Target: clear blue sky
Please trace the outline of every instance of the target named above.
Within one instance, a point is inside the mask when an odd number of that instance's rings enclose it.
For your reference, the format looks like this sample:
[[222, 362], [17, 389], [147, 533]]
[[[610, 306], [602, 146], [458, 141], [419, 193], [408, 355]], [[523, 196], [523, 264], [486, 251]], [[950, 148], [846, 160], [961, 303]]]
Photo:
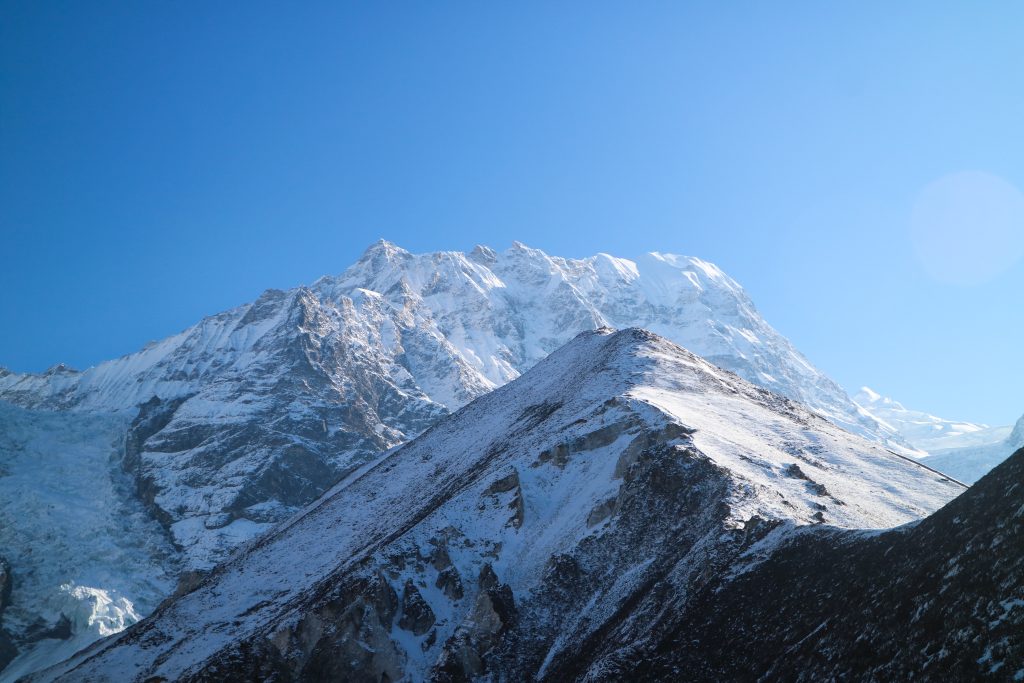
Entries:
[[[938, 256], [914, 243], [914, 215], [936, 213], [927, 188], [948, 174], [982, 170], [1011, 195], [1024, 185], [1024, 3], [988, 3], [338, 3], [4, 2], [0, 15], [0, 365], [34, 372], [60, 360], [80, 368], [128, 352], [272, 287], [291, 287], [343, 269], [379, 236], [416, 251], [471, 248], [477, 241], [504, 249], [514, 238], [558, 255], [585, 256], [600, 251], [626, 256], [654, 250], [697, 255], [715, 262], [743, 284], [767, 318], [818, 365], [851, 390], [865, 383], [910, 405], [950, 417], [1007, 424], [1023, 413], [1024, 265], [999, 239], [980, 252], [953, 229]], [[970, 281], [942, 277], [950, 253], [999, 261]]]

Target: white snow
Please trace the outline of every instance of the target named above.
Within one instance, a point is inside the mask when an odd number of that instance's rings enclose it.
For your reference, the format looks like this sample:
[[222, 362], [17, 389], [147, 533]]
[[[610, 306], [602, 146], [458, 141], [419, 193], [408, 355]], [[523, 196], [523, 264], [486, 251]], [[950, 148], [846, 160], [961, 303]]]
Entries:
[[[414, 255], [388, 242], [379, 242], [343, 273], [288, 292], [269, 290], [256, 301], [210, 317], [136, 353], [78, 372], [59, 369], [42, 375], [0, 374], [0, 398], [34, 410], [12, 414], [0, 437], [18, 432], [13, 422], [51, 419], [42, 411], [68, 411], [52, 417], [72, 424], [61, 452], [91, 454], [74, 458], [77, 482], [115, 481], [119, 464], [104, 455], [85, 425], [111, 425], [102, 438], [116, 441], [140, 404], [155, 396], [166, 399], [187, 397], [167, 429], [256, 425], [261, 429], [275, 429], [260, 421], [261, 412], [280, 397], [279, 383], [292, 379], [278, 354], [299, 348], [338, 351], [316, 360], [334, 399], [354, 405], [367, 402], [341, 358], [350, 360], [368, 375], [388, 382], [401, 409], [384, 418], [375, 406], [366, 407], [366, 429], [388, 448], [414, 436], [424, 425], [409, 428], [404, 421], [409, 413], [433, 415], [458, 408], [519, 376], [583, 330], [605, 326], [649, 328], [749, 380], [798, 400], [837, 425], [900, 450], [900, 435], [856, 406], [841, 388], [818, 370], [762, 318], [741, 287], [714, 265], [697, 258], [654, 252], [631, 260], [604, 254], [582, 259], [558, 258], [517, 243], [503, 253], [481, 246], [468, 253], [448, 252]], [[268, 454], [255, 447], [233, 461], [213, 469], [191, 452], [142, 454], [160, 490], [156, 502], [166, 511], [176, 511], [171, 531], [191, 567], [205, 568], [269, 529], [269, 524], [241, 519], [219, 526], [233, 493], [259, 470]], [[138, 511], [131, 534], [103, 531], [11, 538], [10, 556], [17, 572], [31, 548], [44, 557], [76, 556], [83, 570], [105, 572], [102, 582], [63, 577], [56, 583], [23, 585], [49, 597], [70, 581], [128, 598], [138, 614], [147, 614], [171, 580], [139, 597], [137, 583], [152, 573], [129, 562], [107, 560], [108, 534], [129, 545], [143, 543], [145, 513]], [[126, 522], [116, 512], [133, 505], [128, 483], [95, 485], [94, 503], [105, 511], [89, 523], [98, 528]], [[593, 480], [584, 488], [545, 492], [555, 501], [571, 494], [606, 495], [608, 484], [598, 459]], [[535, 492], [556, 484], [533, 482], [526, 498], [527, 513], [548, 514], [551, 506]], [[16, 497], [49, 496], [46, 477], [27, 477]], [[313, 420], [312, 397], [298, 397], [286, 410], [296, 421]], [[722, 436], [737, 441], [715, 445], [725, 459], [737, 449], [751, 450], [754, 436]], [[367, 454], [347, 450], [330, 456], [341, 469], [360, 464]], [[165, 544], [163, 532], [150, 524], [151, 544]], [[263, 500], [277, 514], [288, 514], [291, 508]], [[643, 400], [660, 406], [655, 384]], [[345, 425], [324, 423], [324, 433], [334, 435]], [[144, 551], [137, 561], [150, 567]], [[663, 405], [665, 411], [686, 407]]]

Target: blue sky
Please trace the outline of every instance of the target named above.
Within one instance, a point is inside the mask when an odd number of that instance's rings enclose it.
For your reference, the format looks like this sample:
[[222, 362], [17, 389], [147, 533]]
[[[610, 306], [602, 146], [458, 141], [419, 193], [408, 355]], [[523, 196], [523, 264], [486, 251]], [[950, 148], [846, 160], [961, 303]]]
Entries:
[[[1024, 320], [1019, 305], [1024, 286], [1015, 200], [1024, 184], [1024, 49], [1019, 38], [1024, 6], [1018, 3], [263, 3], [8, 3], [0, 10], [0, 363], [15, 370], [41, 370], [59, 360], [82, 368], [182, 329], [202, 316], [252, 299], [264, 288], [293, 286], [343, 269], [379, 236], [416, 251], [471, 248], [478, 242], [505, 249], [514, 239], [568, 257], [604, 251], [625, 257], [655, 250], [697, 255], [715, 262], [744, 285], [766, 317], [818, 365], [851, 390], [865, 383], [908, 404], [946, 416], [1005, 425], [1024, 412]], [[943, 189], [964, 191], [959, 223], [932, 228], [927, 217], [946, 216]], [[990, 232], [974, 215], [1000, 224]]]

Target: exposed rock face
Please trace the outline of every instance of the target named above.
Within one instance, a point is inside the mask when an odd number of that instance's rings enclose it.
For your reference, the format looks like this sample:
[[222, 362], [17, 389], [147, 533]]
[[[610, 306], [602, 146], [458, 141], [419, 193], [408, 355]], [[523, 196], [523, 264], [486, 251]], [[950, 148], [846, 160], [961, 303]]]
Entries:
[[[123, 680], [126, 670], [137, 680], [326, 680], [467, 680], [480, 677], [508, 680], [614, 679], [655, 649], [688, 614], [688, 602], [763, 562], [787, 539], [813, 529], [883, 529], [919, 519], [960, 493], [963, 487], [885, 449], [844, 432], [797, 404], [758, 388], [645, 331], [600, 331], [581, 335], [521, 378], [471, 403], [408, 444], [343, 482], [309, 508], [215, 569], [190, 592], [165, 603], [150, 618], [39, 676], [39, 680]], [[809, 481], [826, 487], [828, 498], [808, 488]]]
[[417, 636], [423, 636], [435, 623], [435, 616], [429, 605], [422, 597], [412, 580], [407, 580], [404, 586], [401, 617], [398, 623], [399, 627], [411, 632]]

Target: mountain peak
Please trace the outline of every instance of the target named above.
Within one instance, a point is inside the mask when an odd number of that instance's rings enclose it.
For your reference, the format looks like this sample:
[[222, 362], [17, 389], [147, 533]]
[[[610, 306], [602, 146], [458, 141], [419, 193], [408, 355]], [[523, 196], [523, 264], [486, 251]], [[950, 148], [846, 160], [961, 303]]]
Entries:
[[485, 245], [481, 245], [477, 244], [469, 255], [469, 259], [485, 264], [492, 264], [496, 262], [498, 257], [494, 249]]
[[859, 389], [859, 393], [854, 397], [859, 401], [868, 402], [872, 403], [884, 399], [881, 395], [869, 387], [863, 386]]
[[522, 242], [517, 240], [512, 242], [511, 246], [506, 253], [513, 255], [531, 257], [534, 258], [548, 258], [548, 254], [540, 249], [530, 247]]
[[80, 372], [62, 362], [53, 365], [46, 369], [43, 374], [44, 376], [48, 376], [64, 374], [76, 374]]
[[373, 259], [382, 257], [390, 259], [400, 255], [405, 256], [412, 255], [408, 251], [388, 240], [381, 238], [369, 246], [364, 252], [360, 259], [361, 260]]

